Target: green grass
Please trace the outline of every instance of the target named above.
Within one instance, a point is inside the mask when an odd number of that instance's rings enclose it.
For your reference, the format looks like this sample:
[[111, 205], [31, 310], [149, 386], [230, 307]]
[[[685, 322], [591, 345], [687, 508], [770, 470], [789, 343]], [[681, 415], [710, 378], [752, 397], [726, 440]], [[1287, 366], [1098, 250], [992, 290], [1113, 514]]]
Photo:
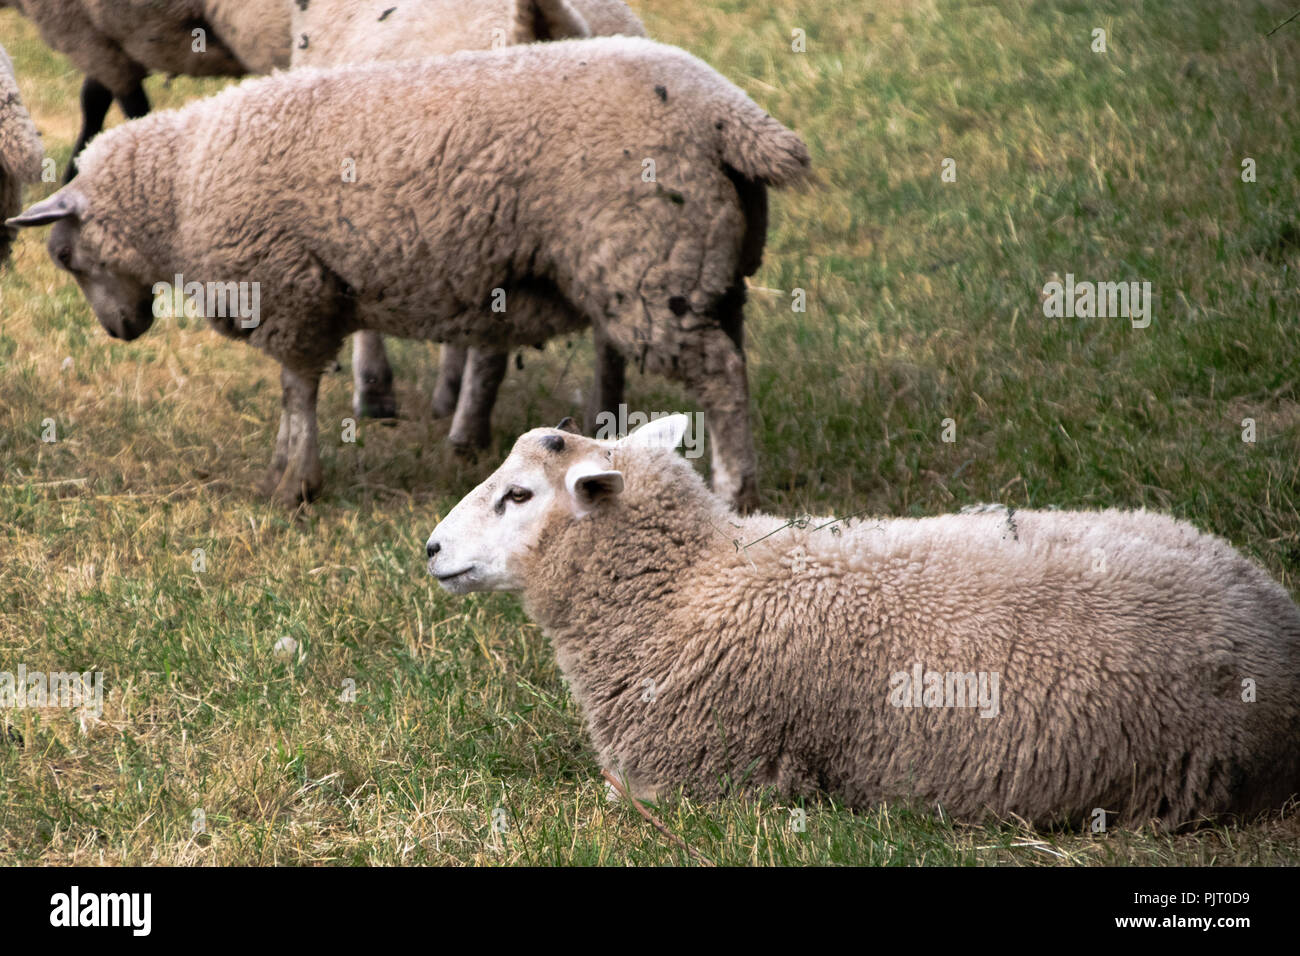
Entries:
[[[1224, 535], [1296, 591], [1300, 572], [1298, 335], [1300, 22], [1264, 38], [1290, 4], [844, 2], [824, 4], [667, 1], [636, 5], [653, 35], [703, 56], [809, 141], [820, 182], [808, 191], [775, 195], [767, 253], [748, 307], [749, 352], [765, 506], [771, 512], [933, 514], [988, 500], [1024, 507], [1152, 506]], [[423, 342], [394, 348], [404, 419], [394, 428], [363, 423], [356, 446], [337, 441], [351, 394], [345, 372], [324, 383], [321, 405], [326, 497], [292, 517], [254, 492], [270, 454], [279, 398], [273, 362], [206, 330], [166, 323], [132, 344], [104, 336], [72, 281], [51, 266], [39, 231], [23, 238], [0, 284], [0, 667], [103, 670], [107, 692], [102, 721], [55, 709], [0, 711], [0, 861], [32, 863], [687, 863], [690, 859], [626, 806], [610, 802], [547, 643], [510, 596], [447, 597], [423, 574], [422, 543], [441, 515], [496, 465], [519, 431], [575, 412], [591, 371], [590, 344], [556, 342], [509, 376], [495, 414], [495, 447], [475, 462], [459, 462], [442, 443], [447, 424], [429, 418], [436, 352]], [[1035, 832], [1015, 823], [961, 827], [920, 807], [849, 812], [828, 801], [807, 805], [803, 833], [778, 795], [705, 803], [670, 798], [659, 810], [667, 827], [712, 859], [727, 864], [1179, 864], [1300, 863], [1300, 817], [1295, 808], [1248, 823], [1181, 834]], [[9, 10], [0, 29], [47, 147], [63, 168], [76, 129], [78, 76]], [[1156, 316], [1147, 330], [1118, 319], [1044, 319], [1038, 300], [1044, 281], [1069, 272], [1081, 279], [1152, 281]], [[631, 377], [632, 408], [690, 409], [685, 394], [662, 380]], [[173, 106], [221, 86], [218, 81], [150, 80], [154, 103]], [[284, 635], [300, 643], [294, 660], [272, 653]], [[1107, 29], [1109, 52], [1090, 52], [1092, 28]], [[807, 289], [807, 313], [791, 312], [789, 290]], [[791, 29], [806, 30], [808, 53], [790, 53]], [[1258, 182], [1241, 182], [1242, 158], [1257, 161]], [[943, 158], [956, 159], [957, 182], [940, 181]], [[55, 419], [59, 441], [40, 441], [43, 419]], [[1256, 420], [1258, 441], [1242, 442], [1242, 418]], [[944, 418], [955, 419], [957, 442], [940, 441]], [[206, 551], [206, 572], [191, 571], [193, 549]], [[356, 702], [339, 700], [346, 680], [356, 681]]]

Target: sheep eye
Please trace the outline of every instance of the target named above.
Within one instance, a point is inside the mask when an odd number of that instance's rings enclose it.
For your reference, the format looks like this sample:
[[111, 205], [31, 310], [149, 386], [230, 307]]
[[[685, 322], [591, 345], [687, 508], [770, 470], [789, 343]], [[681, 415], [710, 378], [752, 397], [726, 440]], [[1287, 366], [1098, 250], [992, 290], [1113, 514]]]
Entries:
[[57, 250], [56, 257], [59, 264], [66, 268], [70, 267], [72, 256], [71, 248], [67, 246], [63, 246]]
[[526, 502], [533, 496], [533, 493], [527, 489], [516, 486], [511, 486], [499, 500], [494, 510], [499, 514], [504, 513], [506, 503], [509, 502], [519, 504]]

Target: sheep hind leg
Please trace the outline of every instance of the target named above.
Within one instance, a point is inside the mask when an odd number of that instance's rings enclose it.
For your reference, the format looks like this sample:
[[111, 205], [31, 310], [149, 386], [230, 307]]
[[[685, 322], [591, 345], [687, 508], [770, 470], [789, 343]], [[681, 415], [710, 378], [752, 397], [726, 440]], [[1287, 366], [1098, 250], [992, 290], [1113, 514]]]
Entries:
[[676, 366], [663, 371], [678, 378], [700, 403], [709, 433], [711, 449], [711, 481], [713, 490], [740, 513], [752, 512], [758, 507], [757, 460], [750, 418], [746, 362], [743, 345], [743, 321], [744, 287], [739, 285], [730, 291], [717, 306], [718, 325], [701, 329], [699, 340], [683, 351]]
[[438, 418], [450, 417], [456, 412], [468, 358], [468, 348], [444, 344], [441, 348], [438, 377], [433, 402], [433, 415]]
[[626, 360], [599, 328], [593, 326], [592, 333], [595, 352], [595, 379], [586, 412], [585, 430], [588, 435], [610, 438], [616, 437], [614, 432], [601, 436], [598, 431], [605, 413], [612, 415], [615, 422], [619, 421], [618, 409], [624, 400], [625, 374]]
[[390, 419], [397, 417], [397, 405], [393, 382], [393, 375], [382, 337], [378, 332], [363, 330], [353, 335], [353, 411], [358, 418]]
[[316, 497], [322, 486], [322, 472], [319, 454], [317, 430], [317, 398], [320, 373], [304, 374], [282, 367], [281, 373], [282, 395], [282, 414], [273, 457], [263, 491], [289, 508]]
[[491, 414], [499, 387], [507, 370], [509, 353], [476, 349], [469, 349], [463, 386], [460, 390], [448, 439], [455, 451], [461, 454], [488, 447], [491, 437]]

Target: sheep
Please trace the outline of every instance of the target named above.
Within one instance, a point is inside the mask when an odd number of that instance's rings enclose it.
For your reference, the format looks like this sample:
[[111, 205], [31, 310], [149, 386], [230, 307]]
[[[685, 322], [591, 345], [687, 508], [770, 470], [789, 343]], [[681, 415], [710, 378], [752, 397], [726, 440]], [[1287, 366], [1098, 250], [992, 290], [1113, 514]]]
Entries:
[[[13, 7], [36, 24], [47, 44], [67, 56], [85, 76], [81, 92], [82, 126], [75, 142], [65, 181], [76, 175], [76, 161], [86, 144], [100, 131], [114, 99], [129, 120], [146, 115], [151, 107], [142, 82], [150, 72], [204, 76], [237, 76], [289, 65], [289, 14], [285, 0], [0, 0], [0, 7]], [[193, 32], [203, 30], [201, 44]]]
[[[638, 18], [619, 0], [426, 0], [416, 3], [387, 0], [304, 0], [291, 10], [292, 66], [330, 66], [444, 55], [470, 49], [488, 49], [509, 44], [613, 34], [644, 36], [645, 32]], [[597, 32], [588, 26], [593, 21], [605, 28]]]
[[[598, 35], [645, 36], [644, 26], [622, 0], [429, 0], [394, 4], [393, 0], [310, 0], [295, 5], [292, 12], [293, 66], [328, 66], [414, 58], [519, 43]], [[488, 446], [490, 439], [490, 414], [509, 359], [505, 352], [443, 346], [432, 410], [437, 418], [454, 415], [447, 440], [460, 453]], [[392, 418], [398, 413], [392, 372], [381, 334], [365, 331], [353, 335], [353, 409], [357, 417]], [[600, 410], [616, 408], [622, 401], [623, 360], [616, 350], [597, 340], [597, 382], [588, 413], [589, 422]], [[461, 400], [462, 381], [469, 381]]]
[[[22, 185], [39, 180], [44, 153], [39, 135], [24, 105], [18, 89], [13, 65], [4, 48], [0, 46], [0, 216], [6, 219], [15, 215], [22, 209]], [[7, 261], [17, 230], [6, 227], [0, 229], [0, 265]]]
[[[213, 97], [116, 127], [88, 146], [77, 179], [8, 224], [33, 227], [55, 222], [47, 247], [56, 264], [73, 274], [104, 328], [115, 338], [134, 339], [154, 321], [154, 287], [180, 274], [187, 285], [248, 282], [261, 300], [260, 315], [209, 314], [214, 329], [266, 351], [282, 364], [283, 410], [268, 482], [286, 505], [314, 496], [322, 487], [315, 414], [319, 376], [346, 336], [361, 329], [443, 342], [523, 347], [592, 324], [625, 356], [683, 383], [709, 417], [714, 488], [740, 508], [757, 501], [757, 465], [749, 419], [743, 336], [744, 277], [755, 270], [766, 224], [766, 187], [799, 183], [811, 165], [803, 142], [707, 65], [684, 51], [638, 38], [614, 37], [514, 46], [401, 63], [293, 70], [231, 87]], [[487, 306], [503, 294], [508, 308], [495, 314]], [[657, 164], [654, 182], [642, 177], [649, 160]]]
[[737, 787], [770, 787], [795, 798], [827, 790], [858, 809], [893, 800], [920, 800], [964, 821], [1016, 814], [1037, 825], [1104, 821], [1169, 826], [1278, 807], [1300, 790], [1300, 611], [1282, 587], [1223, 540], [1150, 511], [1020, 511], [882, 520], [739, 518], [705, 486], [688, 461], [674, 452], [690, 422], [677, 415], [655, 420], [616, 442], [584, 438], [568, 424], [525, 432], [502, 465], [449, 512], [426, 541], [429, 571], [447, 592], [513, 591], [549, 638], [603, 768], [628, 783], [634, 797], [652, 800], [677, 786], [709, 799]]

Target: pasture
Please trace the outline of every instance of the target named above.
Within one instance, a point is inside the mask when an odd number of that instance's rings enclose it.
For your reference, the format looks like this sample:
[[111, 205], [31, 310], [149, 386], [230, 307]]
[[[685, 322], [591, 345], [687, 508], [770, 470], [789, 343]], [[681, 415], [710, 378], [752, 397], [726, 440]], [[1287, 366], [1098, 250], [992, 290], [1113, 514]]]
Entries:
[[[772, 192], [768, 246], [747, 305], [747, 345], [764, 510], [786, 514], [939, 514], [984, 501], [1026, 507], [1161, 509], [1224, 536], [1300, 594], [1300, 292], [1299, 21], [1264, 36], [1292, 12], [1291, 4], [855, 1], [630, 0], [652, 36], [700, 55], [810, 144], [817, 181], [803, 192]], [[360, 422], [354, 443], [343, 440], [350, 399], [347, 350], [320, 392], [325, 494], [292, 515], [258, 495], [278, 419], [276, 363], [193, 322], [163, 321], [133, 343], [108, 339], [72, 279], [47, 259], [44, 230], [28, 230], [0, 277], [0, 667], [104, 672], [102, 716], [55, 708], [0, 710], [0, 863], [57, 864], [685, 864], [692, 860], [627, 806], [611, 802], [547, 643], [510, 595], [446, 596], [424, 572], [423, 542], [441, 516], [497, 465], [521, 431], [580, 413], [593, 368], [589, 338], [556, 341], [513, 362], [494, 415], [493, 448], [466, 462], [443, 444], [449, 422], [431, 417], [437, 347], [413, 341], [392, 346], [402, 417], [394, 423]], [[667, 828], [719, 864], [1036, 865], [1300, 864], [1300, 808], [1192, 832], [1035, 832], [1012, 820], [975, 828], [907, 806], [851, 813], [829, 799], [793, 807], [776, 796], [735, 796], [716, 804], [670, 798], [658, 810]], [[28, 106], [61, 173], [77, 130], [79, 77], [15, 12], [2, 11], [0, 30]], [[1070, 274], [1080, 280], [1152, 283], [1152, 320], [1044, 316], [1043, 285]], [[663, 380], [629, 373], [632, 410], [692, 410], [684, 394]], [[152, 77], [147, 90], [159, 109], [213, 92], [225, 81]]]

